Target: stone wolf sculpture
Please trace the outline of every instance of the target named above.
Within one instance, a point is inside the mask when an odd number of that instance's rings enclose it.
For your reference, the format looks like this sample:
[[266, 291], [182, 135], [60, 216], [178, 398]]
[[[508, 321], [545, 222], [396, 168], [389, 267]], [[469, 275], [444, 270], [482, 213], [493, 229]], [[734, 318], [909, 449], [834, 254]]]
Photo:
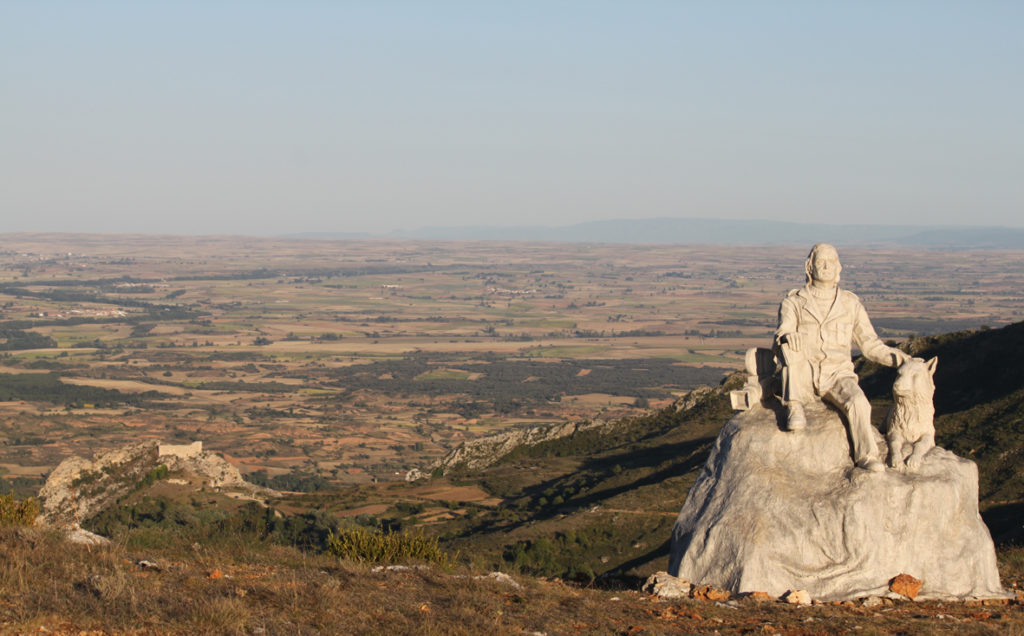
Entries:
[[934, 447], [934, 412], [933, 397], [935, 388], [933, 378], [937, 363], [937, 357], [927, 361], [919, 358], [910, 358], [899, 366], [893, 388], [894, 403], [886, 418], [886, 434], [889, 450], [888, 464], [895, 469], [917, 471], [927, 452]]

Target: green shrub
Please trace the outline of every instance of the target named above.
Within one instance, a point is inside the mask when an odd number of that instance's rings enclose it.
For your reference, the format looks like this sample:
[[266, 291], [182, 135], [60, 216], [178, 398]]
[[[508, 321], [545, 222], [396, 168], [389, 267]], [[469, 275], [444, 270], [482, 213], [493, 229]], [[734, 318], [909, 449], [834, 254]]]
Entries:
[[136, 485], [136, 490], [140, 490], [149, 486], [160, 480], [166, 479], [169, 474], [169, 469], [165, 464], [161, 464], [150, 470], [145, 476], [143, 476]]
[[7, 526], [29, 526], [34, 525], [36, 517], [38, 516], [40, 508], [39, 502], [33, 498], [27, 498], [20, 501], [15, 499], [12, 493], [7, 495], [0, 495], [0, 527]]
[[442, 550], [436, 537], [427, 537], [421, 532], [385, 532], [360, 528], [345, 528], [329, 534], [327, 542], [327, 552], [340, 558], [361, 562], [390, 563], [409, 561], [420, 561], [437, 564], [444, 568], [452, 567], [454, 558]]

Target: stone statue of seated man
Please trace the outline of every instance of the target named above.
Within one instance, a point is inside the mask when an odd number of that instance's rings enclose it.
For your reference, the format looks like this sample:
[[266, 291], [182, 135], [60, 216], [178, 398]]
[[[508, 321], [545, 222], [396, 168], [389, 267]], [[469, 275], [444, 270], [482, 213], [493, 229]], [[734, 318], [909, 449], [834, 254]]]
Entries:
[[870, 404], [859, 386], [851, 358], [851, 343], [855, 343], [865, 357], [880, 364], [896, 367], [910, 357], [904, 352], [886, 345], [878, 338], [858, 297], [838, 286], [841, 269], [837, 251], [832, 245], [821, 243], [813, 247], [805, 262], [806, 286], [790, 291], [780, 304], [778, 325], [774, 337], [774, 349], [781, 365], [782, 387], [781, 399], [787, 410], [787, 428], [793, 432], [807, 426], [803, 405], [812, 400], [821, 399], [833, 404], [845, 414], [852, 443], [853, 460], [857, 466], [873, 472], [883, 471], [884, 466], [879, 458], [870, 419]]

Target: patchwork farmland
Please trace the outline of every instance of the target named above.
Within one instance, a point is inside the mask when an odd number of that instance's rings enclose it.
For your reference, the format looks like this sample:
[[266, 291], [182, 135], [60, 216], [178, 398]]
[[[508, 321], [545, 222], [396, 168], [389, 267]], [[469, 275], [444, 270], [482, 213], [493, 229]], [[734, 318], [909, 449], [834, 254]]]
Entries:
[[[700, 384], [717, 384], [724, 374], [740, 368], [746, 347], [767, 344], [781, 295], [802, 283], [802, 262], [808, 246], [757, 248], [694, 246], [467, 242], [329, 241], [255, 238], [21, 234], [0, 236], [0, 468], [3, 489], [30, 493], [61, 459], [147, 439], [179, 443], [200, 439], [253, 478], [286, 490], [313, 490], [324, 485], [399, 480], [412, 468], [422, 469], [465, 439], [526, 424], [625, 416], [666, 404]], [[843, 285], [861, 295], [881, 336], [894, 339], [1011, 322], [1024, 316], [1024, 265], [1015, 253], [842, 249]]]

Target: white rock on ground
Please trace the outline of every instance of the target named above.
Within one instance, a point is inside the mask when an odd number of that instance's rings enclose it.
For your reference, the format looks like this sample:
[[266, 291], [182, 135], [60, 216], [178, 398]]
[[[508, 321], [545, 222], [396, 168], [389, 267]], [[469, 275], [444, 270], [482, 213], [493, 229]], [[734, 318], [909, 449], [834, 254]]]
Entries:
[[523, 587], [509, 575], [498, 571], [489, 573], [488, 575], [481, 575], [473, 577], [476, 580], [489, 580], [512, 587], [514, 589], [519, 590]]
[[791, 590], [782, 595], [782, 600], [789, 604], [804, 605], [811, 605], [811, 598], [809, 594], [806, 590]]
[[67, 530], [66, 537], [69, 542], [77, 544], [88, 545], [106, 545], [112, 542], [107, 538], [75, 526]]
[[671, 575], [664, 571], [660, 571], [650, 576], [645, 582], [642, 589], [644, 591], [662, 598], [684, 598], [688, 597], [692, 589], [692, 584], [687, 581]]
[[[706, 465], [688, 495], [673, 529], [669, 574], [700, 583], [723, 588], [735, 593], [763, 591], [778, 597], [788, 590], [805, 590], [817, 600], [849, 600], [870, 596], [890, 596], [889, 581], [902, 572], [925, 581], [919, 598], [953, 599], [1006, 597], [999, 580], [993, 543], [978, 511], [976, 465], [940, 448], [931, 449], [917, 473], [908, 474], [889, 469], [877, 474], [853, 468], [845, 427], [836, 412], [820, 404], [807, 407], [808, 428], [788, 433], [778, 426], [784, 414], [760, 406], [737, 414], [722, 429]], [[878, 434], [879, 452], [884, 456], [886, 446]]]

